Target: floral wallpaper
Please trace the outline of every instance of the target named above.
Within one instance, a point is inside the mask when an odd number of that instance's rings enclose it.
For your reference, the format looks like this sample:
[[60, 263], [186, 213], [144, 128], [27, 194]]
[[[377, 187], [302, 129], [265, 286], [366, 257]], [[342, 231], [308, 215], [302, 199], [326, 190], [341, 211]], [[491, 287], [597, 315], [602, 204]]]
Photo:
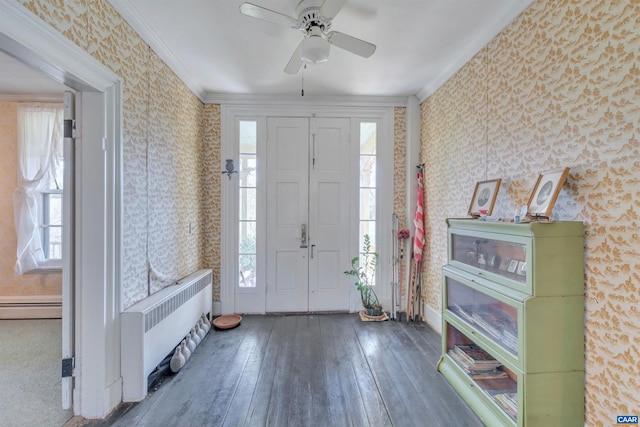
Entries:
[[465, 217], [476, 181], [501, 177], [504, 183], [494, 213], [500, 216], [512, 216], [515, 208], [526, 203], [539, 173], [570, 166], [570, 174], [553, 211], [553, 218], [584, 221], [585, 225], [585, 312], [586, 426], [609, 426], [615, 424], [615, 415], [640, 414], [637, 392], [640, 388], [640, 227], [638, 213], [640, 209], [640, 53], [640, 2], [606, 0], [538, 0], [422, 105], [422, 158], [426, 163], [427, 245], [432, 257], [425, 266], [424, 281], [427, 285], [424, 298], [431, 307], [440, 310], [441, 267], [446, 261], [446, 217]]
[[[406, 107], [395, 107], [394, 110], [394, 204], [393, 212], [398, 216], [398, 228], [399, 230], [407, 227], [406, 220], [406, 146]], [[399, 273], [398, 277], [399, 281], [401, 296], [405, 296], [406, 286], [404, 274], [405, 272], [405, 261], [408, 257], [406, 248], [404, 258], [399, 261], [398, 269]], [[406, 240], [400, 240], [398, 244], [406, 247]]]
[[123, 163], [122, 276], [121, 307], [126, 308], [167, 285], [199, 268], [211, 268], [210, 262], [215, 264], [215, 256], [209, 256], [205, 264], [203, 238], [220, 226], [205, 221], [201, 203], [203, 183], [200, 168], [203, 161], [203, 146], [212, 144], [211, 136], [205, 141], [206, 123], [215, 128], [215, 108], [206, 108], [202, 103], [133, 30], [105, 0], [20, 0], [23, 5], [93, 56], [123, 79]]
[[202, 174], [201, 201], [200, 224], [206, 224], [202, 232], [201, 258], [207, 267], [212, 269], [213, 289], [213, 301], [220, 301], [220, 262], [221, 256], [220, 251], [221, 239], [221, 192], [220, 154], [221, 134], [220, 130], [221, 118], [220, 105], [211, 104], [205, 105], [203, 140], [200, 169]]

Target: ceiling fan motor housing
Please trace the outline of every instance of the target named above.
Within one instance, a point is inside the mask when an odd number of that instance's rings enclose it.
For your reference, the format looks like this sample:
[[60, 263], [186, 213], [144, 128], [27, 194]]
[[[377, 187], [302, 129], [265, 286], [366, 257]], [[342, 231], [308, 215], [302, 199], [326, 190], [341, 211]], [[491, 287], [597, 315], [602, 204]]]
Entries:
[[318, 27], [324, 35], [331, 28], [331, 20], [322, 16], [320, 12], [320, 8], [323, 2], [322, 0], [302, 0], [297, 7], [298, 19], [298, 28], [306, 34], [314, 27]]

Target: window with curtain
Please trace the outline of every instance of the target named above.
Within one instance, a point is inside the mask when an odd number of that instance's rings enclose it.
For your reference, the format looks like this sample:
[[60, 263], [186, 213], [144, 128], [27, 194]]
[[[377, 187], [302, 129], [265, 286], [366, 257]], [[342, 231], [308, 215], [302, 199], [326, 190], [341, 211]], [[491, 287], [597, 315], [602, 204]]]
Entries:
[[17, 275], [45, 269], [60, 269], [62, 252], [62, 209], [63, 187], [63, 114], [62, 105], [42, 104], [19, 104], [17, 109], [18, 149], [18, 186], [14, 192], [14, 216], [17, 238], [17, 258], [15, 271]]

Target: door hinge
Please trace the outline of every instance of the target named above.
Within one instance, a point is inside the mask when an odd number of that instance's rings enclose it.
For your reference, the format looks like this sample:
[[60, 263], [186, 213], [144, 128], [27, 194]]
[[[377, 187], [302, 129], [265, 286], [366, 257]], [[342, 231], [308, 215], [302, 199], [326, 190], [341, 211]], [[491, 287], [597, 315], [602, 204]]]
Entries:
[[62, 359], [62, 378], [71, 377], [73, 376], [73, 370], [75, 366], [75, 359], [73, 358], [64, 358], [66, 359]]
[[66, 138], [76, 138], [76, 121], [73, 119], [65, 119], [64, 122], [63, 137]]
[[75, 94], [69, 91], [65, 91], [63, 95], [63, 138], [77, 138], [76, 132], [75, 99]]

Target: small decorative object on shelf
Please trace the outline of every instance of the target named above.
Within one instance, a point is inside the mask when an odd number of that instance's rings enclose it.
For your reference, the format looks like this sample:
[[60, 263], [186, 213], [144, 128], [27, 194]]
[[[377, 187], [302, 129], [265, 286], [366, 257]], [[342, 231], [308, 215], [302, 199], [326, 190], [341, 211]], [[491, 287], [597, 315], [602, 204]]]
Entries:
[[540, 420], [547, 426], [582, 426], [584, 422], [584, 297], [583, 224], [579, 222], [560, 222], [546, 223], [534, 221], [522, 224], [461, 219], [448, 219], [448, 263], [443, 268], [442, 356], [437, 368], [488, 426], [528, 427], [541, 425]]

